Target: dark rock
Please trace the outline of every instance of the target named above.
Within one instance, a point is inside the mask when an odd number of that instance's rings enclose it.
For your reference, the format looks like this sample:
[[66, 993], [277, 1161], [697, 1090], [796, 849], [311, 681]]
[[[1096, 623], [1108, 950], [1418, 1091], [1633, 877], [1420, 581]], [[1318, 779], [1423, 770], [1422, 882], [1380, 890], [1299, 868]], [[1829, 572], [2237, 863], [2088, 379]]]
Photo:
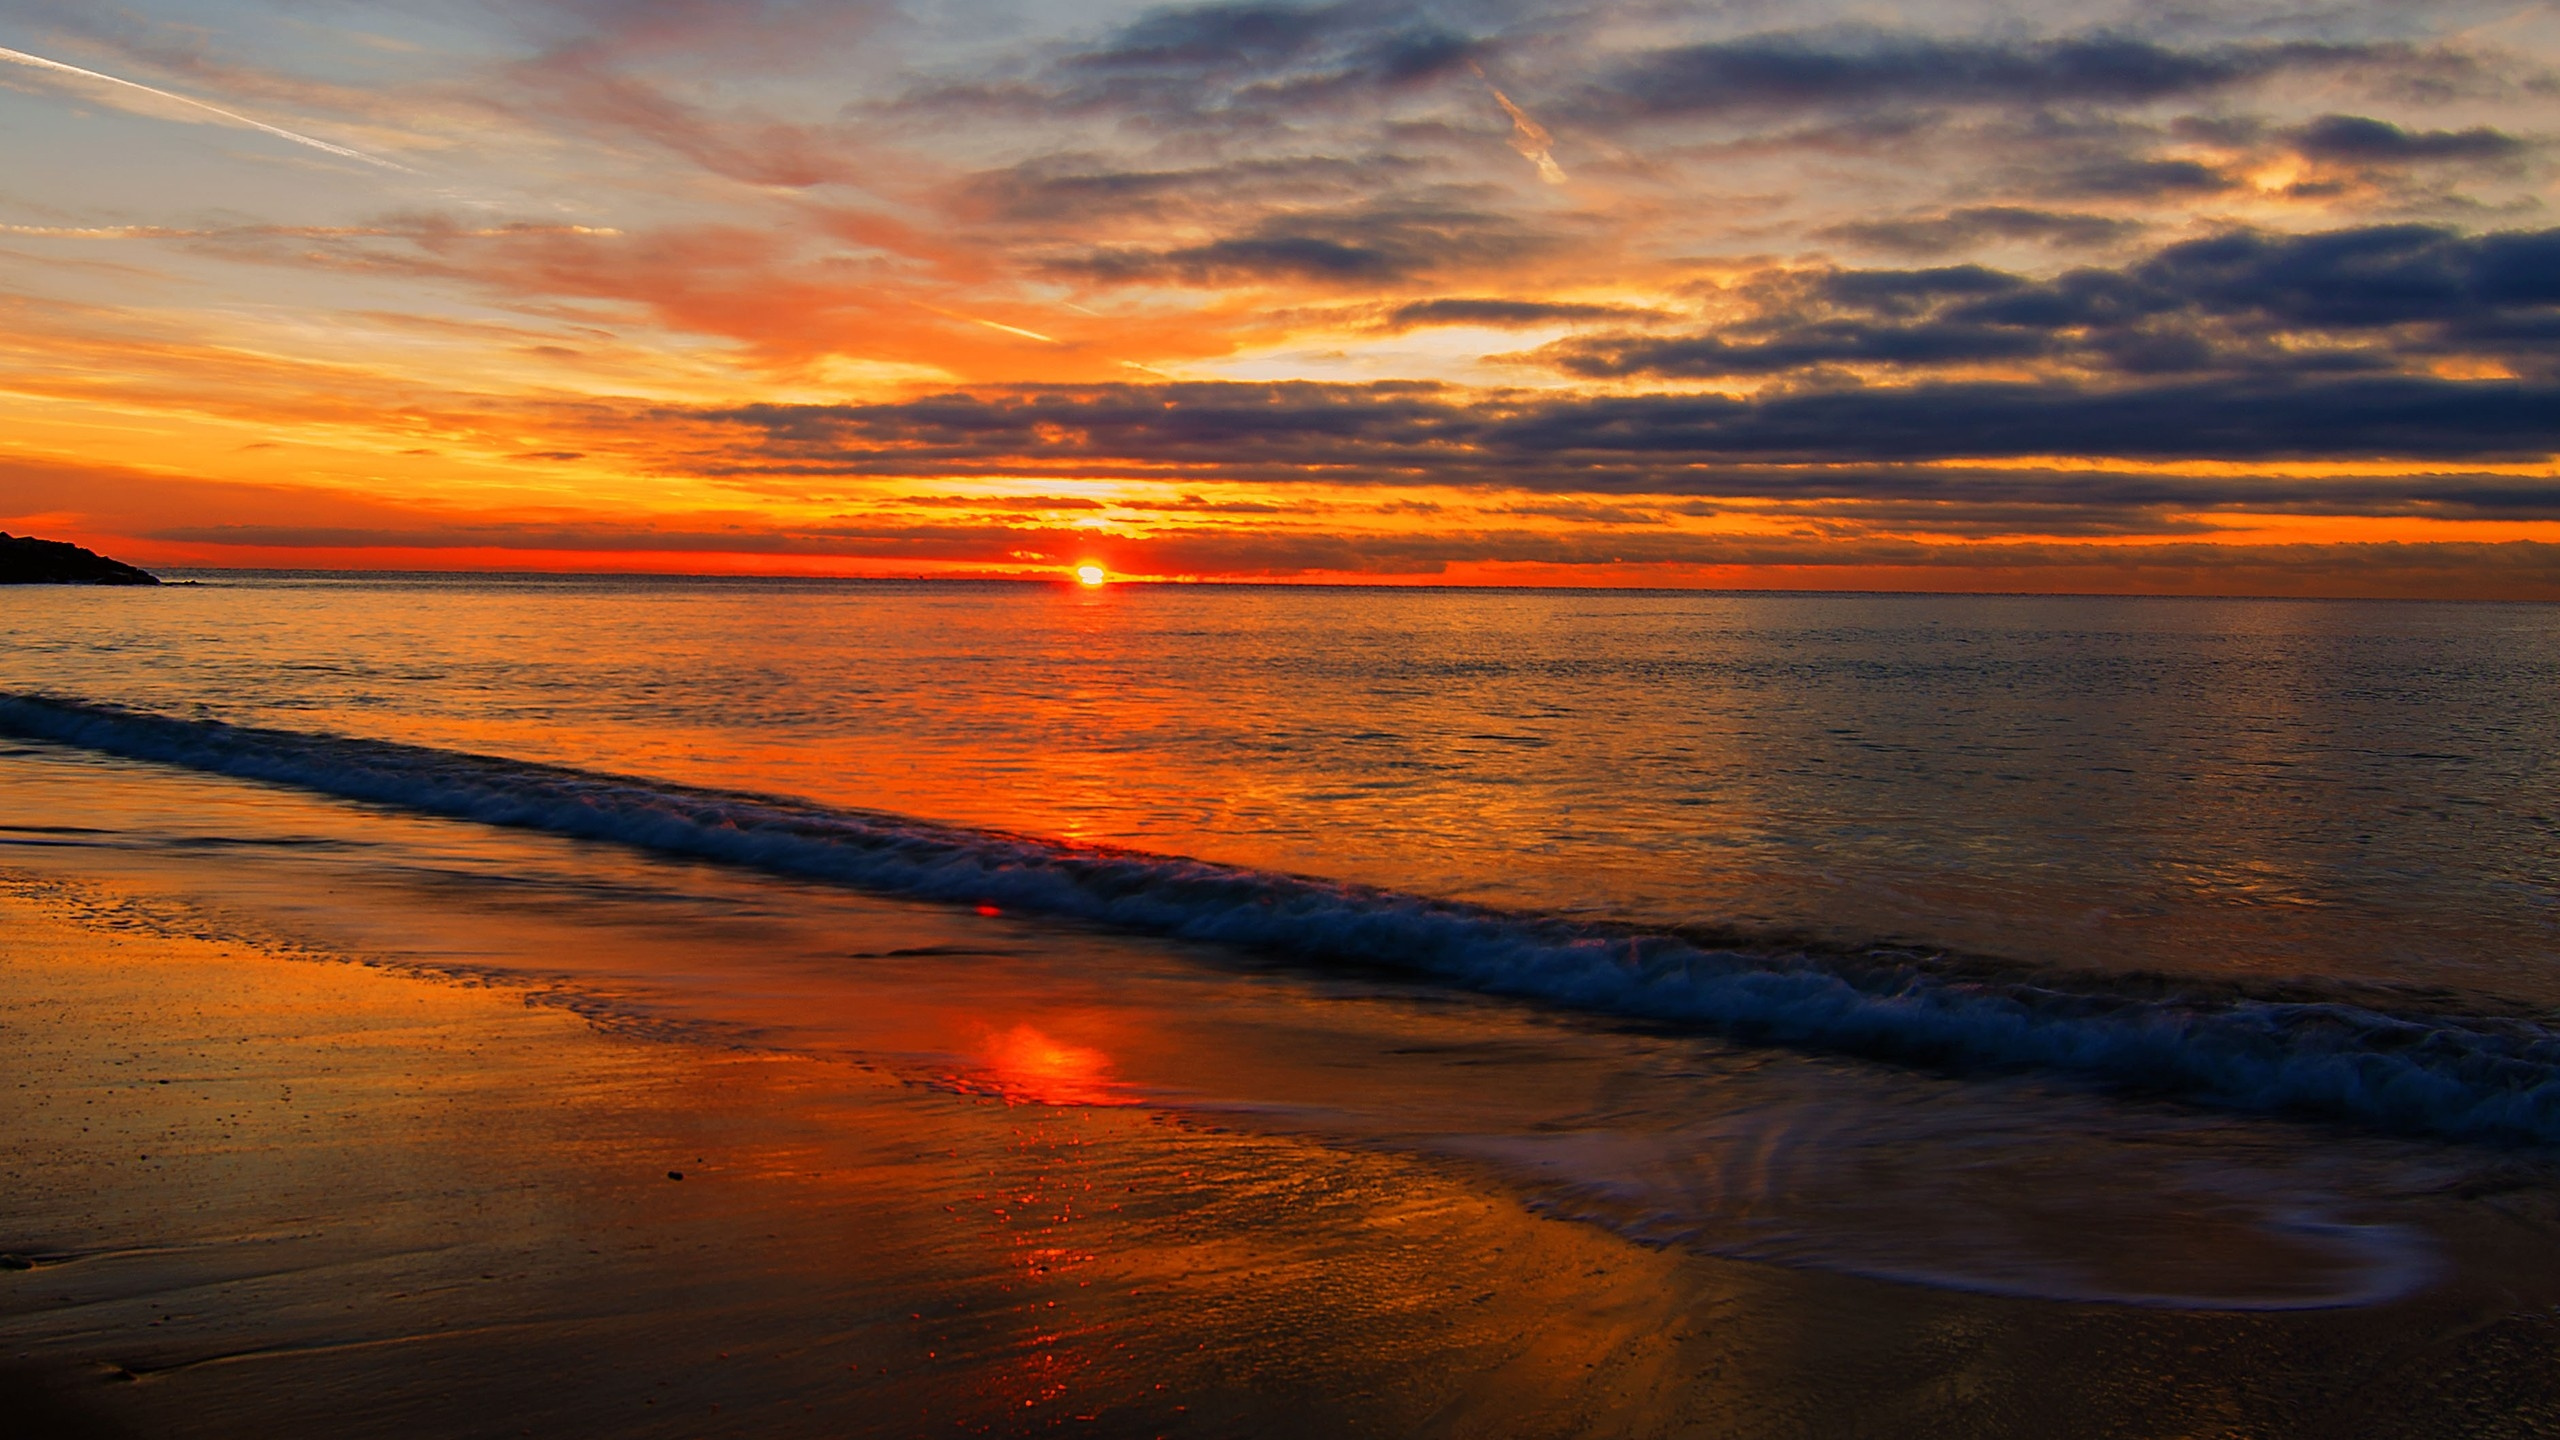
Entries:
[[13, 1254], [0, 1254], [0, 1271], [25, 1271], [33, 1268], [33, 1262], [24, 1256]]
[[12, 536], [0, 531], [0, 584], [156, 585], [162, 583], [150, 573], [66, 542]]

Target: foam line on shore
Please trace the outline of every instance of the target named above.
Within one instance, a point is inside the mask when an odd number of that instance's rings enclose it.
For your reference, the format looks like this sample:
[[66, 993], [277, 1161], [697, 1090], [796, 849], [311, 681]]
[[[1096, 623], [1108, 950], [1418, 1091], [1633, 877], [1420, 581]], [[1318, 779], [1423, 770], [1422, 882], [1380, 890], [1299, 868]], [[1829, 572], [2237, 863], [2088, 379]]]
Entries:
[[2536, 1143], [2560, 1140], [2560, 1032], [2511, 1016], [2394, 1012], [2347, 1000], [2284, 1000], [2163, 992], [2156, 976], [2116, 993], [2077, 975], [2068, 988], [2024, 978], [1964, 978], [1912, 964], [1718, 946], [1675, 934], [1495, 909], [1297, 876], [415, 746], [174, 717], [58, 697], [0, 694], [0, 733], [458, 819], [618, 843], [908, 896], [1062, 916], [1134, 932], [1251, 947], [1309, 961], [1375, 965], [1562, 1007], [1698, 1026], [1747, 1040], [1965, 1070], [2009, 1069], [2067, 1074], [2224, 1107], [2317, 1116], [2397, 1132]]

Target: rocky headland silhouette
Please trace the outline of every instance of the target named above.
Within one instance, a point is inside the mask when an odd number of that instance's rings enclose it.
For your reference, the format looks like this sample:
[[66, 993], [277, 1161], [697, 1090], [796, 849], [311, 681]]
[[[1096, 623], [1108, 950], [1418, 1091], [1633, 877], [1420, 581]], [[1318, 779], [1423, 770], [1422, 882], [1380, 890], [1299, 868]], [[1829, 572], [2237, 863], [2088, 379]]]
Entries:
[[0, 584], [158, 585], [162, 582], [151, 573], [67, 542], [15, 536], [0, 531]]

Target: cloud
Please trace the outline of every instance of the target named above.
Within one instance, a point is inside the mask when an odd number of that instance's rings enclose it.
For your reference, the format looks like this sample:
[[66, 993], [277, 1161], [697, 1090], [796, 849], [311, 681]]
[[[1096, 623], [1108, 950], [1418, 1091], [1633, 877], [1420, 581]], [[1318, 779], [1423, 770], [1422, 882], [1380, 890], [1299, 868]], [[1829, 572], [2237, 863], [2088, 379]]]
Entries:
[[1664, 49], [1630, 60], [1582, 102], [1591, 110], [1651, 116], [1718, 114], [1762, 110], [1863, 108], [1889, 104], [2078, 106], [2139, 103], [2208, 94], [2290, 71], [2328, 71], [2365, 63], [2421, 59], [2403, 46], [2304, 42], [2225, 44], [2183, 48], [2108, 32], [2030, 42], [1946, 37], [1902, 31], [1846, 31], [1780, 32]]
[[1275, 4], [1247, 2], [1153, 8], [1095, 39], [1054, 41], [1013, 63], [964, 69], [923, 80], [878, 108], [883, 117], [1031, 116], [1050, 124], [1087, 117], [1113, 117], [1195, 140], [1215, 134], [1243, 138], [1288, 116], [1370, 112], [1393, 97], [1426, 90], [1448, 76], [1462, 73], [1480, 47], [1479, 40], [1431, 12], [1450, 8], [1402, 3]]
[[[1132, 495], [1108, 506], [1139, 526], [1098, 531], [1046, 517], [1105, 508], [1084, 495], [888, 495], [833, 518], [801, 521], [739, 509], [644, 512], [556, 504], [513, 514], [310, 488], [212, 482], [0, 456], [0, 528], [38, 528], [160, 563], [527, 565], [588, 569], [1023, 568], [1101, 553], [1123, 573], [1241, 577], [1479, 575], [1484, 564], [1557, 567], [1550, 579], [1590, 582], [1879, 584], [1986, 588], [2503, 595], [2560, 600], [2560, 546], [2541, 544], [2290, 545], [2209, 543], [2205, 511], [2520, 520], [2560, 516], [2560, 477], [2470, 473], [2305, 477], [1949, 467], [1728, 465], [1686, 475], [1713, 505], [1637, 495], [1606, 501], [1554, 474], [1564, 492], [1547, 498], [1514, 488], [1423, 501], [1359, 504], [1330, 488], [1323, 503]], [[1749, 534], [1700, 530], [1688, 523], [1743, 507], [1765, 523]], [[947, 406], [932, 420], [947, 440], [969, 428], [967, 413]], [[2136, 549], [2077, 543], [2080, 539], [2143, 540]], [[1789, 570], [1830, 577], [1788, 581]]]
[[895, 0], [512, 0], [498, 8], [507, 19], [535, 37], [546, 55], [582, 54], [638, 61], [670, 56], [690, 66], [717, 64], [750, 66], [764, 72], [830, 60], [829, 51], [872, 36], [899, 14]]
[[613, 56], [574, 50], [523, 63], [507, 108], [553, 126], [566, 124], [586, 131], [628, 137], [686, 158], [706, 171], [744, 184], [795, 189], [858, 181], [868, 173], [854, 131], [841, 125], [790, 123], [742, 109], [719, 112], [684, 100], [661, 82], [617, 68]]
[[2330, 113], [2292, 131], [2289, 137], [2295, 149], [2308, 159], [2376, 164], [2400, 164], [2428, 161], [2495, 161], [2519, 156], [2529, 148], [2525, 141], [2484, 126], [2458, 131], [2411, 131], [2378, 119]]
[[1284, 212], [1272, 216], [1247, 233], [1165, 250], [1119, 246], [1049, 263], [1052, 270], [1112, 282], [1149, 281], [1205, 285], [1289, 281], [1328, 286], [1372, 286], [1520, 259], [1552, 244], [1508, 216], [1460, 204], [1414, 199], [1340, 210]]
[[[0, 354], [13, 444], [62, 451], [91, 442], [170, 472], [339, 478], [415, 502], [361, 514], [242, 494], [130, 521], [207, 554], [615, 554], [1003, 565], [1010, 554], [1108, 541], [1165, 573], [1457, 575], [1505, 564], [1627, 575], [1643, 565], [1966, 574], [1962, 540], [2005, 546], [1980, 573], [2135, 576], [2078, 540], [2144, 541], [2167, 579], [2187, 541], [2268, 513], [2366, 536], [2560, 523], [2550, 468], [2560, 376], [2560, 245], [2531, 218], [2557, 92], [2531, 88], [2547, 38], [2360, 6], [2282, 13], [2144, 9], [2141, 33], [2035, 31], [1967, 7], [1903, 8], [1907, 29], [1820, 27], [1852, 7], [1753, 9], [1423, 0], [966, 8], [851, 0], [544, 0], [396, 17], [418, 47], [358, 54], [290, 7], [249, 6], [221, 33], [41, 0], [102, 64], [277, 116], [349, 117], [438, 146], [438, 168], [500, 202], [384, 216], [348, 210], [339, 168], [265, 166], [265, 190], [38, 182], [0, 226]], [[1545, 190], [1495, 140], [1560, 172], [1551, 123], [1578, 154], [1571, 191]], [[1447, 376], [1450, 383], [1193, 383], [1174, 376]], [[2341, 575], [2415, 574], [2436, 562], [2339, 551]], [[289, 58], [294, 73], [217, 62], [216, 47]], [[499, 497], [584, 494], [586, 509], [535, 510]], [[2247, 575], [2307, 574], [2269, 551]]]
[[1442, 297], [1401, 303], [1389, 311], [1379, 327], [1392, 333], [1437, 326], [1469, 326], [1495, 328], [1526, 328], [1587, 321], [1659, 318], [1659, 313], [1622, 305], [1527, 300], [1492, 297]]
[[2017, 240], [2055, 246], [2086, 247], [2113, 244], [2141, 232], [2140, 222], [2093, 213], [2056, 211], [2009, 205], [1983, 205], [1888, 219], [1841, 222], [1816, 231], [1816, 235], [1882, 250], [1919, 255], [1944, 254], [2002, 240]]
[[1655, 583], [1743, 577], [1758, 585], [2029, 591], [2455, 596], [2545, 600], [2560, 598], [2560, 547], [2547, 543], [2091, 544], [2060, 537], [1989, 541], [1846, 533], [1746, 535], [1685, 532], [1656, 527], [1598, 530], [1506, 525], [1491, 517], [1459, 530], [1334, 532], [1222, 526], [1174, 527], [1142, 535], [1113, 535], [1055, 525], [982, 523], [691, 529], [614, 524], [425, 525], [381, 528], [269, 525], [178, 527], [145, 538], [162, 543], [290, 557], [297, 551], [361, 560], [367, 551], [425, 558], [462, 552], [539, 557], [584, 568], [700, 568], [720, 556], [825, 562], [857, 570], [925, 566], [1046, 572], [1070, 559], [1101, 557], [1119, 574], [1245, 579], [1325, 577], [1434, 578], [1486, 567], [1533, 567], [1566, 584]]
[[1257, 207], [1341, 204], [1367, 200], [1417, 174], [1424, 167], [1410, 158], [1381, 154], [1339, 156], [1301, 155], [1238, 159], [1215, 165], [1160, 169], [1134, 169], [1113, 165], [1096, 155], [1055, 154], [971, 176], [954, 189], [959, 209], [968, 220], [1054, 228], [1063, 222], [1085, 230], [1122, 221], [1153, 221], [1168, 218], [1205, 219], [1253, 212]]
[[2216, 194], [2237, 188], [2241, 182], [2217, 167], [2197, 160], [2130, 157], [2114, 157], [2072, 166], [2047, 185], [2050, 193], [2079, 197], [2160, 201], [2165, 199]]
[[2099, 388], [2052, 382], [1964, 382], [1782, 394], [1749, 402], [1716, 396], [1647, 396], [1592, 400], [1511, 419], [1489, 437], [1520, 452], [1599, 457], [1670, 456], [1819, 462], [2075, 455], [2155, 459], [2449, 459], [2545, 461], [2560, 451], [2560, 385], [2496, 381], [2450, 381], [2418, 376], [2350, 376]]
[[[1487, 397], [1412, 385], [1200, 385], [1047, 387], [946, 394], [874, 405], [737, 407], [658, 413], [657, 423], [730, 428], [732, 440], [710, 432], [690, 464], [731, 474], [823, 476], [1082, 475], [1364, 485], [1486, 485], [1582, 493], [1718, 494], [1731, 466], [1899, 464], [2066, 455], [2163, 462], [2386, 460], [2423, 466], [2546, 461], [2560, 450], [2560, 384], [2345, 374], [2113, 386], [1985, 381], [1776, 393], [1756, 398], [1686, 394]], [[1927, 488], [1925, 479], [1905, 474], [1896, 483]]]
[[2133, 270], [2134, 279], [2218, 313], [2263, 316], [2290, 325], [2324, 328], [2363, 328], [2416, 323], [2492, 334], [2505, 325], [2548, 318], [2560, 301], [2560, 229], [2466, 236], [2446, 228], [2412, 224], [2363, 227], [2287, 237], [2245, 230], [2168, 247]]
[[[1279, 90], [1333, 89], [1350, 80], [1392, 85], [1440, 76], [1468, 62], [1474, 42], [1403, 6], [1370, 4], [1288, 5], [1248, 2], [1155, 9], [1112, 34], [1100, 44], [1064, 60], [1059, 69], [1123, 81], [1152, 79], [1251, 81], [1264, 96]], [[1274, 85], [1282, 76], [1295, 83]]]
[[1073, 57], [1067, 63], [1078, 68], [1115, 72], [1265, 72], [1329, 45], [1356, 12], [1344, 5], [1313, 6], [1257, 3], [1230, 3], [1154, 10], [1124, 27], [1099, 46]]
[[[1510, 141], [1511, 147], [1532, 163], [1543, 181], [1554, 186], [1569, 183], [1569, 176], [1552, 156], [1553, 140], [1549, 132], [1517, 105], [1499, 88], [1486, 79], [1486, 85], [1496, 103], [1513, 123], [1514, 131]], [[1474, 72], [1481, 80], [1487, 78], [1478, 66]]]
[[1197, 283], [1220, 284], [1239, 280], [1282, 279], [1321, 282], [1357, 282], [1396, 279], [1412, 274], [1425, 261], [1405, 247], [1352, 243], [1322, 235], [1289, 232], [1275, 225], [1273, 233], [1231, 238], [1165, 252], [1115, 251], [1096, 256], [1080, 266], [1099, 278], [1179, 278]]
[[2033, 359], [2050, 355], [2060, 348], [2052, 336], [2023, 328], [1940, 322], [1895, 326], [1829, 319], [1796, 326], [1780, 337], [1737, 343], [1715, 336], [1668, 339], [1606, 339], [1562, 345], [1554, 352], [1562, 369], [1594, 379], [1633, 375], [1673, 378], [1707, 378], [1777, 374], [1818, 366], [1869, 364], [1925, 366]]
[[[2285, 236], [2245, 230], [2167, 246], [2121, 269], [2080, 267], [2043, 281], [1969, 264], [1922, 269], [1777, 273], [1737, 295], [1755, 311], [1699, 336], [1590, 335], [1559, 342], [1537, 356], [1571, 374], [1595, 378], [1765, 376], [1820, 366], [1940, 367], [2033, 359], [2077, 369], [2142, 374], [2197, 370], [2263, 376], [2422, 367], [2453, 356], [2493, 360], [2519, 374], [2552, 374], [2560, 324], [2560, 230], [2467, 236], [2446, 228], [2409, 223]], [[2372, 342], [2384, 330], [2398, 331], [2387, 350]]]

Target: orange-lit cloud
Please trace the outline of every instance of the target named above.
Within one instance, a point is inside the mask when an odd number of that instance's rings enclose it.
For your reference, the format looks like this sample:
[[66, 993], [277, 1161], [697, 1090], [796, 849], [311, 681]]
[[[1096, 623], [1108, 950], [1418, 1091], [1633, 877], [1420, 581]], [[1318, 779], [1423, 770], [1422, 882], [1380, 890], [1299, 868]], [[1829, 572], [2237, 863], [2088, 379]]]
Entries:
[[[556, 0], [430, 27], [391, 7], [351, 6], [348, 39], [317, 38], [264, 0], [222, 0], [188, 26], [50, 10], [0, 55], [0, 117], [52, 161], [0, 197], [0, 526], [77, 535], [160, 562], [496, 565], [862, 573], [1035, 573], [1086, 558], [1133, 577], [2548, 595], [2560, 533], [2560, 232], [2538, 226], [2560, 114], [2529, 38], [2442, 34], [2380, 6], [2146, 29], [1991, 27], [1925, 7], [1885, 30], [1842, 8], [1773, 29], [1707, 16], [1630, 29], [1607, 7], [1187, 5], [1024, 18], [1021, 32], [958, 33], [885, 4], [606, 7]], [[1571, 186], [1540, 117], [1572, 139]]]
[[[1552, 155], [1553, 141], [1549, 132], [1487, 79], [1487, 87], [1497, 104], [1513, 123], [1514, 131], [1510, 141], [1512, 148], [1531, 162], [1542, 180], [1555, 186], [1569, 183], [1569, 177]], [[1480, 66], [1475, 71], [1479, 78], [1485, 78]]]

